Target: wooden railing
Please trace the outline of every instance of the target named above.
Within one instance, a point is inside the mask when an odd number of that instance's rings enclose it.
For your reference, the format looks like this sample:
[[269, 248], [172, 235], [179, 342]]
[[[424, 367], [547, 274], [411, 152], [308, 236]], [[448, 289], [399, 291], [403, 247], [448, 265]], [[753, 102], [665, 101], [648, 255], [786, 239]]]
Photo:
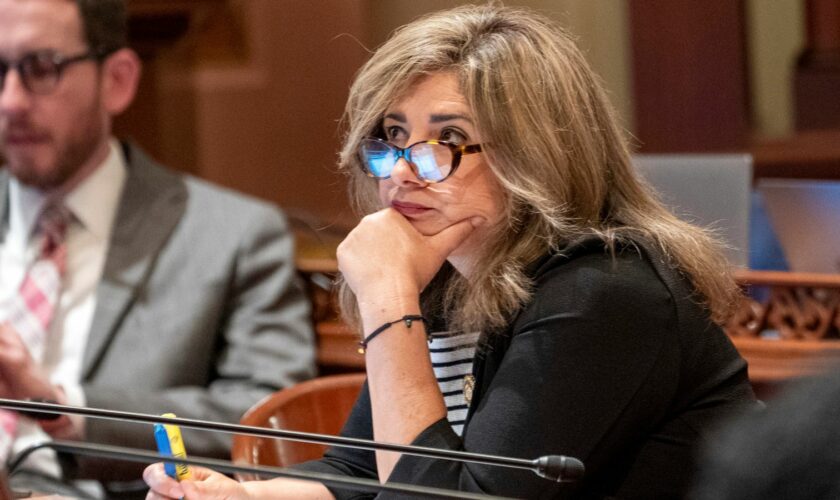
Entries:
[[[746, 291], [741, 305], [725, 328], [739, 351], [748, 361], [750, 378], [759, 393], [765, 397], [772, 394], [783, 383], [792, 379], [817, 374], [840, 362], [840, 275], [740, 270], [735, 273], [736, 279]], [[313, 316], [319, 343], [318, 362], [325, 374], [364, 369], [364, 358], [357, 351], [357, 335], [340, 321], [331, 288], [337, 270], [333, 259], [299, 259], [298, 265], [307, 282], [314, 305]]]
[[750, 377], [754, 385], [761, 391], [772, 392], [779, 385], [792, 379], [818, 374], [840, 363], [840, 275], [765, 271], [738, 271], [735, 278], [744, 287], [745, 295], [739, 308], [726, 328], [739, 351], [748, 360]]

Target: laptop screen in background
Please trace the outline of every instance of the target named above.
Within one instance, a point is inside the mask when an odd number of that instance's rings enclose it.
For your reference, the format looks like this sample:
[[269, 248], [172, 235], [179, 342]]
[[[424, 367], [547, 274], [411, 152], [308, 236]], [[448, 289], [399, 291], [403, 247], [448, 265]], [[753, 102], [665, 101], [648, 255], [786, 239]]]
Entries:
[[828, 181], [792, 179], [761, 179], [756, 187], [763, 198], [765, 209], [781, 245], [790, 270], [797, 272], [840, 273], [840, 181]]
[[678, 217], [695, 224], [716, 229], [721, 237], [730, 247], [726, 253], [733, 266], [746, 268], [749, 262], [750, 198], [752, 179], [752, 157], [744, 154], [718, 155], [635, 155], [633, 161], [641, 175], [658, 191], [660, 198]]

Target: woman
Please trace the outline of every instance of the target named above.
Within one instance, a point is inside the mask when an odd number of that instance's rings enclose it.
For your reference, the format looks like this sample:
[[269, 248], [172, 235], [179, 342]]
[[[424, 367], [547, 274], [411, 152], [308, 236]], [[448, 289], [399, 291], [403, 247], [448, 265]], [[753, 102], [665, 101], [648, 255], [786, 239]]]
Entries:
[[[368, 382], [343, 432], [348, 436], [533, 459], [546, 453], [578, 456], [586, 466], [586, 478], [574, 486], [551, 483], [529, 472], [335, 448], [323, 460], [299, 466], [304, 469], [521, 497], [651, 497], [681, 496], [689, 482], [694, 448], [715, 420], [754, 401], [744, 363], [718, 325], [728, 317], [738, 291], [711, 236], [676, 219], [656, 201], [631, 166], [626, 142], [599, 83], [568, 35], [536, 14], [494, 6], [469, 6], [435, 14], [405, 26], [377, 51], [356, 77], [346, 110], [348, 129], [340, 164], [350, 176], [352, 197], [366, 216], [338, 248], [343, 312], [363, 332]], [[351, 496], [351, 492], [283, 480], [239, 484], [204, 470], [198, 482], [175, 485], [157, 464], [147, 469], [146, 478], [158, 495], [252, 497]]]

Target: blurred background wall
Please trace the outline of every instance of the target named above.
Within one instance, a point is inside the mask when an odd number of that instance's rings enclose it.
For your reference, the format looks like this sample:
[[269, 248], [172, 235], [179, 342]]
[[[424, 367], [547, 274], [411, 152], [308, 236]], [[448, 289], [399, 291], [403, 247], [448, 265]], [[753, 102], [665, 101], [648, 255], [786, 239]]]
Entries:
[[[354, 222], [345, 200], [343, 180], [334, 167], [340, 139], [339, 123], [348, 87], [356, 70], [393, 29], [425, 13], [465, 3], [457, 0], [129, 0], [132, 16], [132, 36], [147, 65], [139, 100], [118, 123], [118, 131], [135, 139], [166, 164], [277, 203], [318, 228], [345, 228]], [[803, 140], [797, 128], [795, 86], [797, 63], [815, 39], [810, 31], [815, 17], [824, 21], [823, 31], [837, 34], [823, 45], [840, 45], [840, 2], [832, 0], [511, 0], [504, 4], [532, 7], [558, 20], [576, 35], [592, 66], [601, 75], [628, 130], [634, 135], [638, 149], [645, 152], [746, 150], [757, 155], [758, 162], [773, 166], [779, 151], [788, 152]], [[821, 135], [813, 140], [822, 148], [827, 140]]]

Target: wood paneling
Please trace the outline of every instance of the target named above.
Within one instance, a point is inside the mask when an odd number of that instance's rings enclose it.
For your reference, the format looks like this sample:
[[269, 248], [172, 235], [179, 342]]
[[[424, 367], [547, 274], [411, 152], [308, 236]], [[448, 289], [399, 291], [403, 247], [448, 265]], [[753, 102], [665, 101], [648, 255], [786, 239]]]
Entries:
[[807, 44], [797, 61], [794, 81], [796, 129], [801, 130], [828, 129], [840, 130], [840, 59], [840, 3], [836, 0], [805, 0], [807, 20]]
[[344, 179], [335, 168], [340, 135], [337, 129], [352, 76], [369, 55], [364, 46], [368, 31], [364, 19], [366, 0], [179, 0], [131, 0], [133, 44], [140, 48], [146, 62], [140, 92], [132, 108], [115, 122], [118, 135], [131, 137], [165, 164], [282, 205], [290, 215], [316, 230], [333, 225], [345, 227], [354, 222], [346, 200]]
[[739, 149], [745, 146], [749, 128], [744, 41], [744, 8], [741, 1], [725, 0], [709, 0], [702, 2], [691, 0], [647, 0], [629, 2], [636, 126], [636, 136], [639, 140], [642, 152], [714, 151]]

